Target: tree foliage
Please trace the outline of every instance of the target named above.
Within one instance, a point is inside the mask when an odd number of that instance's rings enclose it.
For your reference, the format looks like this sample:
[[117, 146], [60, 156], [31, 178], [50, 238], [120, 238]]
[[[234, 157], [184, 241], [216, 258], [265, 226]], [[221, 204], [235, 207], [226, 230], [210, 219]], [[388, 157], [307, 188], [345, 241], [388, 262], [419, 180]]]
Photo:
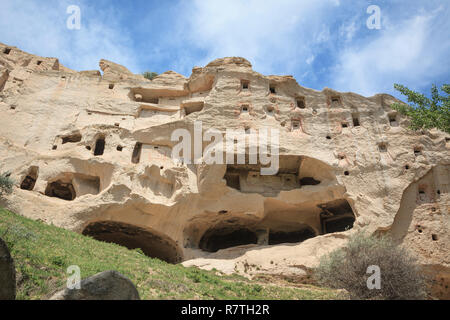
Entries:
[[394, 88], [407, 97], [408, 104], [394, 103], [391, 107], [400, 113], [409, 117], [411, 121], [410, 128], [414, 130], [424, 129], [437, 128], [450, 134], [450, 84], [445, 84], [441, 87], [441, 91], [445, 94], [441, 95], [436, 85], [433, 85], [431, 89], [431, 99], [422, 94], [415, 91], [411, 90], [404, 86], [399, 84], [394, 84]]
[[145, 78], [149, 80], [153, 80], [157, 75], [158, 77], [158, 73], [149, 71], [145, 71], [147, 72], [143, 72], [142, 74], [144, 77]]

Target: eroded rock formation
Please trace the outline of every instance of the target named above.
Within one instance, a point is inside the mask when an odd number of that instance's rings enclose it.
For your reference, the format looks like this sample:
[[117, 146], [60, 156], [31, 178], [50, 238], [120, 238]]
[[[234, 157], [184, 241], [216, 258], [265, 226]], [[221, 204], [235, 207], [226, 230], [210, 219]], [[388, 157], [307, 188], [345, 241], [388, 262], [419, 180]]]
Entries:
[[[396, 98], [386, 94], [365, 97], [351, 92], [345, 93], [326, 88], [320, 91], [301, 87], [292, 76], [265, 76], [253, 71], [250, 62], [240, 57], [218, 59], [203, 67], [195, 67], [189, 79], [172, 71], [165, 72], [151, 81], [132, 73], [124, 67], [105, 60], [100, 61], [101, 71], [76, 72], [63, 67], [57, 59], [38, 57], [0, 43], [0, 124], [1, 171], [11, 171], [17, 185], [2, 205], [20, 214], [132, 248], [141, 247], [146, 254], [166, 260], [227, 272], [301, 274], [318, 263], [320, 256], [344, 244], [351, 233], [363, 229], [369, 232], [391, 233], [398, 242], [410, 248], [438, 279], [440, 292], [448, 292], [450, 260], [448, 203], [450, 159], [450, 136], [437, 130], [414, 132], [407, 130], [408, 120], [389, 108]], [[202, 121], [203, 132], [212, 127], [224, 134], [227, 128], [240, 129], [248, 142], [256, 130], [269, 127], [280, 130], [279, 173], [270, 176], [260, 175], [261, 164], [186, 164], [172, 159], [171, 152], [178, 141], [170, 141], [174, 129], [188, 129], [194, 137], [194, 121]]]

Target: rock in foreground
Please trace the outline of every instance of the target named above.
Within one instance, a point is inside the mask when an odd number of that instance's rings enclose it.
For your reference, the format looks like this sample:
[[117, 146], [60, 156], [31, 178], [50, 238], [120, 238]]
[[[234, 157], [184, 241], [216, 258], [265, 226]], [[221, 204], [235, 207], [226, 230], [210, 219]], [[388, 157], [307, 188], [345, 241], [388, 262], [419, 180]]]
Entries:
[[14, 300], [16, 295], [16, 276], [15, 271], [14, 262], [11, 256], [8, 248], [5, 242], [0, 238], [0, 296], [0, 300]]

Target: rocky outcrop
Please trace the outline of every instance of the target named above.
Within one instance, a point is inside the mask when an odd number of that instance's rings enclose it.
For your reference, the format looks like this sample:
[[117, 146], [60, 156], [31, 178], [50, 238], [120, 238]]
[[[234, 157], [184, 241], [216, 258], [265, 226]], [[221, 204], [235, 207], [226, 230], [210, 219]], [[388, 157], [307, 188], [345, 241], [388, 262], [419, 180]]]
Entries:
[[14, 261], [10, 254], [9, 250], [5, 242], [0, 238], [0, 296], [0, 300], [14, 300], [16, 296], [16, 275]]
[[[132, 248], [144, 248], [147, 255], [171, 262], [251, 276], [261, 273], [300, 275], [317, 264], [322, 255], [345, 244], [349, 235], [363, 229], [372, 233], [389, 233], [442, 276], [450, 266], [448, 206], [449, 202], [450, 135], [437, 130], [410, 132], [408, 119], [391, 109], [390, 105], [398, 100], [387, 94], [366, 97], [350, 92], [340, 92], [327, 88], [320, 91], [303, 87], [291, 76], [266, 76], [254, 71], [247, 59], [234, 57], [217, 59], [204, 67], [194, 67], [189, 78], [172, 71], [163, 73], [151, 81], [132, 73], [124, 67], [105, 60], [100, 63], [103, 75], [96, 71], [69, 72], [53, 59], [37, 57], [0, 43], [0, 64], [9, 74], [3, 73], [4, 88], [0, 93], [0, 171], [10, 171], [17, 184], [6, 202], [8, 209], [29, 217]], [[207, 163], [205, 154], [211, 142], [225, 135], [228, 128], [240, 131], [229, 143], [247, 145], [235, 157], [249, 158], [257, 134], [264, 128], [279, 131], [279, 171], [269, 176], [261, 174], [262, 163]], [[199, 149], [202, 156], [197, 163], [189, 163], [189, 153], [175, 161], [171, 155], [179, 143], [170, 138], [177, 129], [184, 129], [193, 137], [204, 137]], [[223, 153], [227, 146], [217, 145], [217, 154]]]
[[69, 289], [67, 288], [54, 294], [49, 300], [140, 300], [139, 294], [134, 285], [130, 280], [118, 272], [112, 270], [102, 272], [88, 278], [84, 279], [80, 282], [80, 288]]
[[104, 59], [101, 59], [99, 63], [100, 68], [104, 72], [103, 77], [104, 81], [109, 81], [113, 83], [118, 82], [123, 80], [127, 80], [132, 81], [132, 80], [145, 81], [144, 77], [141, 75], [135, 75], [125, 67], [121, 65], [115, 63]]

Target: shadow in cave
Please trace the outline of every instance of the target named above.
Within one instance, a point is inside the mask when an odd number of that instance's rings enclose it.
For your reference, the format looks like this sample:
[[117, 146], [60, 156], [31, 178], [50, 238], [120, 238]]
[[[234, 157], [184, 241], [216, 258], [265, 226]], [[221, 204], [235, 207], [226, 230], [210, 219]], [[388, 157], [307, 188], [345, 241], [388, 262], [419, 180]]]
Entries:
[[74, 188], [71, 182], [67, 182], [67, 183], [60, 180], [56, 181], [55, 181], [48, 184], [45, 191], [45, 195], [51, 197], [55, 197], [64, 200], [71, 201], [75, 199], [76, 197], [76, 193]]
[[89, 224], [83, 231], [82, 234], [89, 236], [97, 240], [117, 244], [132, 249], [140, 248], [147, 256], [165, 261], [169, 263], [179, 263], [182, 259], [182, 255], [176, 243], [168, 237], [146, 229], [132, 225], [124, 223], [108, 221], [102, 221]]
[[315, 232], [311, 229], [309, 228], [305, 228], [305, 229], [294, 231], [293, 232], [271, 231], [269, 234], [269, 239], [268, 244], [271, 245], [275, 245], [285, 243], [299, 243], [316, 236]]
[[199, 243], [199, 248], [205, 251], [210, 252], [215, 252], [219, 250], [242, 245], [252, 244], [256, 244], [258, 239], [255, 233], [246, 228], [240, 227], [226, 227], [224, 228], [214, 228], [207, 231], [202, 237]]
[[337, 232], [343, 232], [352, 228], [356, 219], [352, 209], [350, 205], [347, 200], [343, 199], [338, 199], [318, 206], [322, 211], [320, 214], [321, 223], [322, 227], [322, 233], [325, 234]]

